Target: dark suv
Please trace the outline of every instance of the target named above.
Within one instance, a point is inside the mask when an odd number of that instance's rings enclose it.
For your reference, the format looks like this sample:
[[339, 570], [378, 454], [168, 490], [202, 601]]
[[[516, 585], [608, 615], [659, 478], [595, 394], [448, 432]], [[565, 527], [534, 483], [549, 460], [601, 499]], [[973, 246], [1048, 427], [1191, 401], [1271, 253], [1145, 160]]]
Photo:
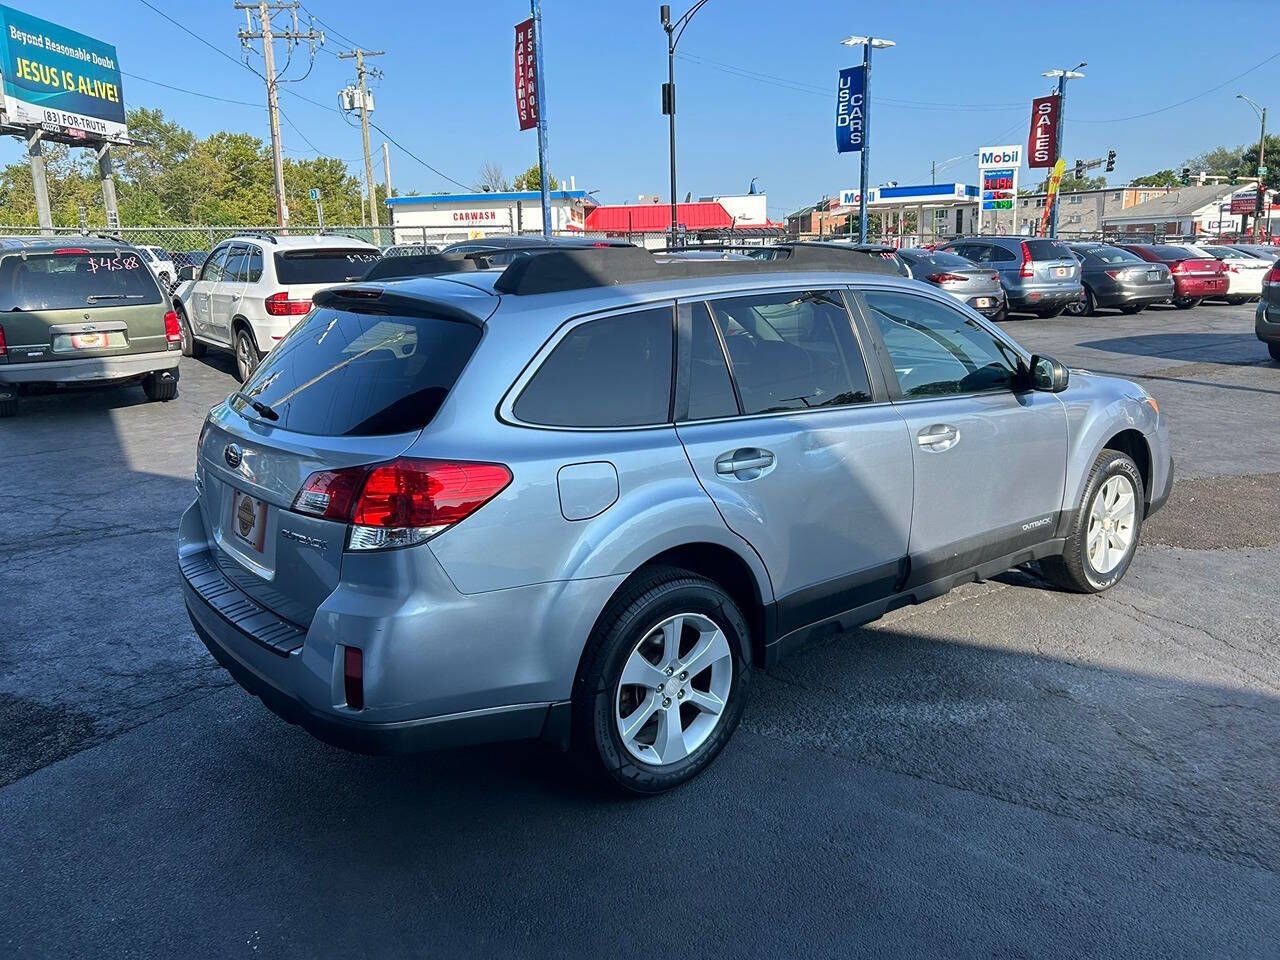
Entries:
[[177, 318], [150, 268], [135, 248], [111, 240], [79, 238], [37, 238], [7, 242], [0, 249], [0, 418], [16, 413], [18, 388], [32, 385], [141, 384], [149, 400], [168, 400], [176, 398], [181, 335]]

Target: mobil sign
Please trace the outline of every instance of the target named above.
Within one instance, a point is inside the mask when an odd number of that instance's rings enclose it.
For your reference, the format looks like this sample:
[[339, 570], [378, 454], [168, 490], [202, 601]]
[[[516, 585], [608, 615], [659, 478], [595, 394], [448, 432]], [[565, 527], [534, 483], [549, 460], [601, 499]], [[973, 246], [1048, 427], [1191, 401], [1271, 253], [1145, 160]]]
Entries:
[[979, 170], [991, 168], [1016, 168], [1022, 164], [1023, 150], [1022, 145], [1011, 145], [983, 147], [978, 151], [978, 166]]

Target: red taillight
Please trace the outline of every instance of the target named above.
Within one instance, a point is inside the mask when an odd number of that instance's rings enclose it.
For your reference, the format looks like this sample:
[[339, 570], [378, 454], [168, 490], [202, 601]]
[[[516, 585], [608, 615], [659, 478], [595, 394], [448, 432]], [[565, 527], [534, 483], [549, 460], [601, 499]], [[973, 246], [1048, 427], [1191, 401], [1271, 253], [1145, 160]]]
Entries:
[[54, 250], [54, 255], [87, 255], [91, 252], [86, 248], [59, 248]]
[[[0, 326], [0, 357], [7, 357], [7, 348], [3, 326]], [[1268, 276], [1270, 276], [1269, 272]]]
[[1021, 254], [1022, 260], [1020, 268], [1020, 276], [1024, 278], [1030, 278], [1034, 276], [1034, 269], [1028, 243], [1024, 241], [1021, 244]]
[[166, 337], [167, 341], [171, 343], [180, 342], [182, 338], [181, 328], [176, 311], [170, 310], [164, 316], [164, 324]]
[[945, 273], [938, 273], [927, 276], [927, 281], [932, 283], [955, 282], [962, 282], [967, 280], [968, 278], [962, 275], [958, 275], [944, 272]]
[[318, 472], [310, 476], [292, 504], [295, 511], [354, 525], [350, 547], [355, 550], [419, 543], [474, 513], [509, 484], [513, 475], [502, 464], [401, 458], [389, 463]]
[[1126, 268], [1117, 269], [1105, 270], [1104, 273], [1109, 277], [1113, 279], [1119, 279], [1121, 275], [1126, 274]]
[[364, 709], [363, 673], [362, 652], [358, 647], [344, 646], [344, 689], [346, 704], [350, 709], [359, 710]]
[[1185, 271], [1188, 261], [1177, 261], [1172, 263], [1169, 268], [1172, 273], [1181, 273]]
[[[1280, 261], [1269, 269], [1263, 278], [1263, 283], [1273, 284], [1280, 283]], [[2, 330], [0, 330], [0, 353], [3, 353], [3, 339]]]
[[290, 299], [286, 290], [265, 298], [265, 307], [268, 314], [274, 316], [291, 316], [304, 315], [310, 312], [312, 304], [310, 299]]

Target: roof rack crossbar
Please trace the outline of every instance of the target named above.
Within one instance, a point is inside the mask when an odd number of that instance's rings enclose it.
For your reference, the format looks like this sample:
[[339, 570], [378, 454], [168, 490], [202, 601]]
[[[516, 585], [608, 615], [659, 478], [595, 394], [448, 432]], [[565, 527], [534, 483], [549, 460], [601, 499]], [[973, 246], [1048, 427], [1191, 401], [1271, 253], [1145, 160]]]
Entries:
[[528, 295], [632, 283], [718, 277], [735, 274], [751, 275], [811, 271], [898, 275], [897, 267], [882, 258], [854, 250], [815, 245], [795, 244], [784, 248], [788, 256], [765, 260], [656, 260], [648, 250], [636, 247], [597, 248], [548, 252], [538, 256], [516, 258], [494, 283], [495, 292]]

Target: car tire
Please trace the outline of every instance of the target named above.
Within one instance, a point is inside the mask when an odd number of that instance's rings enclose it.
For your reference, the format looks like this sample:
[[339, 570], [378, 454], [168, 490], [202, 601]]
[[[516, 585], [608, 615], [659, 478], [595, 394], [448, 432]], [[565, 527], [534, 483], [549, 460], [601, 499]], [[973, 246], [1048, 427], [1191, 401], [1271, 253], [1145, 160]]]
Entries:
[[15, 416], [18, 411], [18, 397], [15, 389], [10, 387], [0, 387], [0, 418], [6, 418]]
[[263, 354], [259, 351], [251, 331], [246, 325], [240, 325], [235, 328], [233, 339], [233, 346], [237, 375], [241, 383], [247, 381], [261, 361]]
[[1269, 355], [1275, 361], [1280, 362], [1280, 343], [1271, 342], [1267, 344]]
[[[736, 603], [720, 585], [704, 577], [673, 567], [655, 567], [628, 585], [609, 602], [592, 633], [574, 684], [571, 743], [574, 753], [592, 777], [623, 793], [649, 795], [669, 790], [696, 776], [713, 761], [735, 731], [745, 706], [751, 675], [749, 629]], [[692, 675], [679, 669], [703, 648], [706, 666]], [[629, 731], [623, 722], [647, 710]]]
[[1041, 571], [1056, 585], [1066, 590], [1082, 593], [1099, 593], [1111, 588], [1122, 579], [1131, 563], [1139, 541], [1144, 511], [1144, 493], [1142, 476], [1135, 462], [1127, 454], [1105, 449], [1095, 462], [1087, 480], [1081, 503], [1069, 530], [1063, 555], [1041, 559]]
[[1146, 308], [1146, 304], [1127, 304], [1120, 307], [1121, 313], [1128, 315], [1135, 315], [1143, 312]]
[[142, 381], [143, 390], [148, 400], [153, 401], [166, 402], [175, 399], [178, 395], [178, 370], [155, 371], [146, 375]]
[[181, 355], [197, 359], [204, 356], [207, 350], [207, 345], [195, 339], [184, 308], [179, 304], [175, 304], [175, 311], [178, 317], [181, 334]]
[[1197, 307], [1203, 298], [1189, 297], [1174, 297], [1171, 302], [1176, 308], [1185, 310]]

